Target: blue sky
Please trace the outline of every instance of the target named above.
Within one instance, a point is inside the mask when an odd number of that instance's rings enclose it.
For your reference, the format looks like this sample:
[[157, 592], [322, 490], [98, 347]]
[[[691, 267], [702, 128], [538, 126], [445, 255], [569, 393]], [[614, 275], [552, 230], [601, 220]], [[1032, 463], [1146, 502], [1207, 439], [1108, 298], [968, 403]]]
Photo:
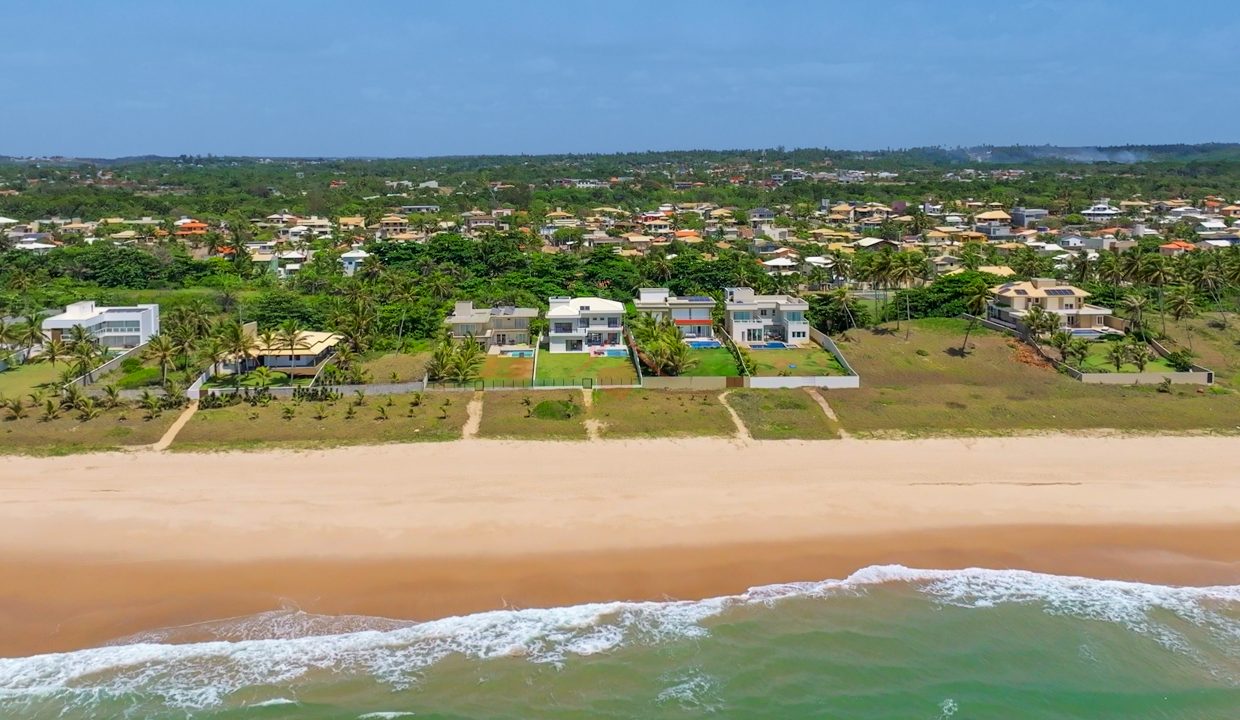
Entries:
[[1229, 1], [1167, 2], [1058, 0], [804, 2], [644, 1], [297, 2], [212, 0], [200, 2], [5, 0], [0, 7], [0, 113], [0, 154], [128, 155], [133, 154], [355, 155], [396, 156], [789, 146], [867, 149], [942, 144], [1099, 144], [1236, 141], [1240, 121], [1240, 16]]

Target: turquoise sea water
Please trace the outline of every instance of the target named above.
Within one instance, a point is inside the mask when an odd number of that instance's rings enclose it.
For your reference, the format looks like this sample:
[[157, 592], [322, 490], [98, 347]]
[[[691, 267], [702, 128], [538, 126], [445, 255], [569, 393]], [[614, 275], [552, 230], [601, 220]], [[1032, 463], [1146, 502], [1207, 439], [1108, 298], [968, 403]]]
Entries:
[[313, 616], [291, 610], [145, 634], [109, 646], [62, 654], [0, 660], [0, 718], [190, 718], [275, 720], [289, 718], [787, 718], [1060, 720], [1240, 719], [1240, 587], [1180, 588], [992, 570], [927, 571], [891, 566], [866, 568], [846, 580], [761, 587], [743, 595], [692, 602], [598, 604], [552, 609], [495, 612], [423, 623], [352, 617]]

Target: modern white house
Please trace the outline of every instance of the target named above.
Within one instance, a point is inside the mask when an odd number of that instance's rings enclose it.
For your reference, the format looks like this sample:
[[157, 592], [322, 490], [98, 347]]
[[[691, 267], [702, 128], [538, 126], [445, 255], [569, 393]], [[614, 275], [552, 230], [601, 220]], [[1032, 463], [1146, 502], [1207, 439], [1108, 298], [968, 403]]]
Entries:
[[159, 308], [157, 304], [116, 307], [102, 307], [89, 300], [68, 305], [62, 313], [43, 319], [42, 326], [44, 333], [53, 340], [59, 340], [73, 327], [82, 326], [105, 348], [133, 348], [145, 343], [160, 331]]
[[761, 344], [769, 342], [780, 342], [794, 346], [809, 345], [809, 325], [806, 315], [809, 308], [808, 302], [798, 297], [787, 295], [757, 295], [752, 288], [744, 287], [725, 288], [726, 329], [735, 342], [747, 344]]
[[714, 339], [714, 334], [712, 313], [716, 305], [716, 300], [706, 295], [682, 296], [671, 295], [667, 288], [640, 288], [634, 305], [638, 312], [649, 316], [658, 321], [670, 317], [684, 339]]
[[455, 303], [453, 313], [445, 318], [444, 324], [450, 328], [453, 337], [459, 340], [471, 337], [489, 351], [493, 348], [517, 347], [530, 345], [530, 321], [537, 317], [538, 312], [536, 308], [505, 306], [491, 308], [475, 308], [472, 301], [460, 301]]
[[624, 305], [620, 302], [594, 297], [550, 297], [547, 315], [549, 347], [549, 353], [588, 352], [600, 354], [620, 351], [627, 352], [623, 336]]
[[342, 265], [344, 275], [352, 277], [370, 255], [370, 254], [360, 247], [356, 247], [340, 255], [339, 259]]
[[1104, 201], [1093, 205], [1089, 208], [1082, 210], [1080, 214], [1088, 221], [1094, 223], [1105, 224], [1122, 214], [1122, 211], [1108, 204], [1108, 202]]

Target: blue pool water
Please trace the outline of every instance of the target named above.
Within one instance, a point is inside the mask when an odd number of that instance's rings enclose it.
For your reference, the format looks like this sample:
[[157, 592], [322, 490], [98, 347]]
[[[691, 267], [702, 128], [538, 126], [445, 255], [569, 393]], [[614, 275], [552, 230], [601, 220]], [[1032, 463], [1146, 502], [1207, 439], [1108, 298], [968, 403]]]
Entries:
[[604, 355], [607, 357], [628, 357], [628, 351], [624, 350], [613, 350], [609, 349], [604, 351]]
[[511, 350], [509, 351], [501, 351], [501, 355], [507, 357], [530, 358], [534, 357], [534, 350]]
[[1099, 331], [1091, 329], [1072, 329], [1071, 334], [1075, 337], [1092, 340], [1096, 340], [1102, 338], [1105, 334]]
[[751, 349], [785, 349], [788, 347], [784, 342], [772, 341], [771, 342], [752, 344], [748, 347]]
[[691, 348], [700, 349], [713, 349], [722, 347], [721, 343], [716, 340], [690, 340], [686, 342]]

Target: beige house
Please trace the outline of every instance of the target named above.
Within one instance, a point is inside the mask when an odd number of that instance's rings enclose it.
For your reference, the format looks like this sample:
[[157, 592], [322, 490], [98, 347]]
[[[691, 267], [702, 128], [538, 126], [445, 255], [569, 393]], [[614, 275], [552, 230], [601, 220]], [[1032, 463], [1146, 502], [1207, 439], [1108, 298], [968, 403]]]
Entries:
[[1091, 305], [1084, 301], [1091, 295], [1083, 290], [1054, 279], [1036, 278], [1030, 281], [1009, 282], [991, 289], [995, 296], [987, 308], [987, 318], [1009, 324], [1019, 324], [1032, 307], [1040, 307], [1060, 318], [1061, 326], [1072, 329], [1101, 329], [1105, 327], [1105, 317], [1112, 314], [1112, 309]]
[[444, 324], [450, 328], [453, 337], [459, 340], [468, 337], [472, 337], [487, 349], [516, 346], [530, 346], [530, 321], [538, 316], [537, 308], [524, 308], [509, 306], [490, 308], [474, 308], [472, 301], [455, 302], [454, 312], [445, 319]]

